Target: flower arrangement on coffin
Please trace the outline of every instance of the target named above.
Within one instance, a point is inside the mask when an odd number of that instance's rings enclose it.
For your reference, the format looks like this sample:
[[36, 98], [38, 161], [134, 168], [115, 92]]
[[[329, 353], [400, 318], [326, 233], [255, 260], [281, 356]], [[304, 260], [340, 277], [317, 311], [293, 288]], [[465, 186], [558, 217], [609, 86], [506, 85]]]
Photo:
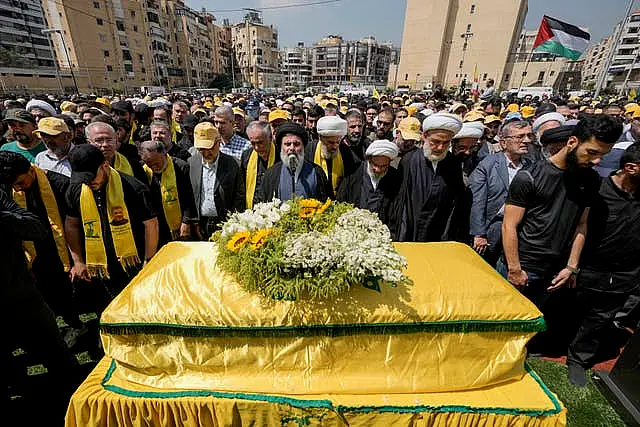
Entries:
[[219, 231], [210, 238], [218, 244], [219, 252], [217, 262], [219, 267], [233, 276], [244, 289], [251, 292], [258, 292], [271, 298], [292, 300], [304, 297], [316, 299], [334, 297], [349, 290], [352, 285], [361, 284], [378, 290], [380, 281], [393, 285], [410, 280], [402, 273], [407, 261], [393, 247], [389, 230], [374, 213], [343, 203], [328, 201], [324, 203], [314, 199], [296, 199], [284, 202], [277, 199], [271, 202], [262, 203], [244, 212], [232, 214]]

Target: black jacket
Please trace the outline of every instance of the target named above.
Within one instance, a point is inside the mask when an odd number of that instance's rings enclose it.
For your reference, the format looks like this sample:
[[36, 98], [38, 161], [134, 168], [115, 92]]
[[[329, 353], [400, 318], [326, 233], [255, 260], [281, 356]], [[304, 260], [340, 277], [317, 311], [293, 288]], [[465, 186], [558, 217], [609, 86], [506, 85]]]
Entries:
[[[245, 180], [242, 174], [240, 167], [234, 158], [223, 153], [219, 153], [216, 175], [215, 188], [215, 200], [216, 210], [219, 218], [226, 219], [229, 213], [239, 211], [243, 211], [246, 207], [245, 192], [246, 194]], [[200, 220], [200, 215], [202, 188], [202, 179], [203, 159], [201, 153], [197, 153], [189, 158], [188, 162], [190, 169], [191, 184], [193, 189], [197, 218], [194, 219]]]
[[[280, 176], [283, 164], [280, 162], [268, 169], [264, 174], [261, 185], [256, 191], [257, 195], [255, 199], [258, 202], [265, 202], [273, 200], [275, 198], [280, 198], [279, 192], [280, 180]], [[326, 199], [333, 196], [333, 190], [322, 168], [306, 160], [304, 162], [312, 165], [316, 174], [316, 179], [317, 185], [314, 194], [310, 197], [322, 201], [326, 201]]]

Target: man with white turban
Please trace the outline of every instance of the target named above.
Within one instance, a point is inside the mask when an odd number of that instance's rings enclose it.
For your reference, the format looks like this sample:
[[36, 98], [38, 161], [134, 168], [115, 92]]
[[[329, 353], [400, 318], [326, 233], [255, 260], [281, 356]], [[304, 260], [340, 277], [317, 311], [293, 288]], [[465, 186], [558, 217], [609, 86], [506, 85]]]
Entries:
[[465, 193], [460, 163], [449, 150], [452, 138], [462, 129], [463, 122], [460, 117], [447, 113], [436, 113], [426, 118], [423, 123], [422, 136], [423, 145], [422, 150], [414, 150], [405, 155], [399, 165], [403, 175], [401, 212], [397, 214], [402, 218], [397, 234], [393, 236], [395, 240], [404, 241], [425, 242], [450, 240], [449, 232], [452, 228], [451, 220], [453, 219], [454, 208], [461, 203], [461, 199]]
[[310, 162], [315, 163], [323, 169], [333, 189], [332, 199], [333, 198], [343, 178], [356, 170], [359, 162], [355, 159], [349, 148], [340, 142], [347, 133], [347, 121], [337, 116], [326, 116], [320, 118], [317, 122], [317, 129], [319, 141], [312, 141], [305, 147], [305, 159]]
[[399, 201], [398, 197], [401, 181], [400, 172], [390, 165], [398, 155], [398, 148], [395, 143], [385, 140], [376, 140], [369, 145], [365, 153], [366, 161], [360, 163], [355, 172], [344, 178], [337, 192], [336, 200], [354, 204], [357, 208], [367, 209], [377, 214], [383, 223], [387, 224], [393, 236], [397, 225], [394, 214], [397, 207], [393, 205]]
[[541, 115], [532, 123], [532, 130], [535, 138], [529, 146], [529, 153], [527, 156], [530, 160], [535, 161], [540, 160], [545, 158], [544, 154], [542, 151], [541, 138], [543, 133], [547, 130], [559, 127], [565, 124], [565, 119], [563, 115], [555, 111], [553, 112], [549, 112]]
[[484, 126], [482, 122], [465, 122], [459, 132], [453, 137], [451, 150], [461, 163], [465, 185], [467, 184], [467, 179], [477, 164], [479, 163], [477, 155], [479, 148], [479, 141], [484, 133]]
[[35, 117], [36, 123], [42, 118], [56, 115], [56, 110], [52, 105], [45, 101], [37, 99], [31, 99], [27, 104], [25, 109]]

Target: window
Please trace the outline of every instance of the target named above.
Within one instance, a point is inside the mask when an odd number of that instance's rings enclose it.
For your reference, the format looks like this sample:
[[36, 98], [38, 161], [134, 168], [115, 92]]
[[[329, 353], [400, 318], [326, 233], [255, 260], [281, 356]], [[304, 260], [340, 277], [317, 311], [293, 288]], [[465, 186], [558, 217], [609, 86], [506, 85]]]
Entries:
[[510, 74], [505, 74], [504, 79], [505, 82], [508, 82], [509, 80]]
[[555, 71], [551, 70], [553, 71], [550, 71], [549, 75], [552, 76], [555, 74]]
[[527, 72], [525, 70], [522, 74], [523, 77], [527, 76]]
[[475, 12], [476, 7], [475, 4], [473, 4], [471, 5], [470, 14], [474, 14]]
[[408, 74], [405, 74], [405, 78], [404, 79], [405, 81], [408, 80]]
[[96, 24], [102, 26], [103, 24], [103, 20], [100, 18], [96, 18]]
[[111, 65], [107, 65], [106, 67], [107, 71], [113, 71], [113, 67]]
[[118, 30], [121, 31], [125, 31], [124, 21], [116, 21], [116, 25]]
[[467, 27], [466, 31], [467, 33], [471, 32], [471, 24], [468, 24]]
[[133, 10], [130, 11], [131, 15], [132, 18], [136, 16], [136, 12]]
[[98, 1], [94, 1], [93, 3], [93, 7], [97, 9], [100, 9], [100, 3]]
[[99, 35], [99, 40], [103, 42], [107, 41], [106, 40], [106, 35], [101, 33]]
[[459, 68], [462, 68], [463, 66], [463, 61], [462, 59], [459, 63]]
[[126, 50], [122, 50], [123, 58], [125, 60], [131, 61], [132, 59], [132, 57], [130, 51]]
[[147, 72], [146, 71], [145, 67], [143, 67], [142, 66], [141, 71], [143, 74]]
[[128, 72], [133, 72], [133, 65], [131, 64], [124, 64], [125, 71]]
[[132, 27], [134, 32], [138, 32], [138, 27], [137, 25], [133, 25], [133, 27]]
[[142, 61], [140, 62], [144, 61], [144, 57], [143, 54], [139, 54], [138, 56], [140, 61]]
[[545, 71], [540, 71], [538, 77], [537, 81], [543, 81], [545, 73]]
[[109, 57], [110, 55], [110, 54], [109, 50], [104, 50], [103, 53], [104, 57]]
[[484, 82], [487, 78], [487, 73], [484, 73], [483, 76], [483, 80]]

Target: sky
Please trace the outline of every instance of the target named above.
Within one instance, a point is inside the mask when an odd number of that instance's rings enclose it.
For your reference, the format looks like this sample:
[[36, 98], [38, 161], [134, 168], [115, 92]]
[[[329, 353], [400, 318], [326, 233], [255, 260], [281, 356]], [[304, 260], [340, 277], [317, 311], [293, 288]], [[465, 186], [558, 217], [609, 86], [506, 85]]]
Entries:
[[[263, 9], [263, 19], [265, 24], [271, 24], [278, 28], [279, 43], [280, 47], [294, 46], [301, 41], [310, 46], [321, 38], [331, 34], [340, 35], [349, 40], [356, 40], [372, 35], [380, 42], [392, 41], [396, 46], [401, 46], [406, 0], [237, 0], [233, 2], [227, 2], [208, 0], [186, 0], [187, 5], [197, 10], [205, 8], [217, 17], [220, 24], [225, 17], [233, 23], [241, 20], [245, 12], [239, 11], [229, 11], [245, 8]], [[615, 24], [624, 17], [629, 0], [529, 0], [528, 14], [525, 23], [525, 29], [537, 29], [544, 14], [590, 30], [592, 43], [596, 43], [611, 33]], [[635, 0], [634, 8], [640, 7], [640, 0]], [[421, 0], [425, 1], [441, 1], [439, 0]]]

